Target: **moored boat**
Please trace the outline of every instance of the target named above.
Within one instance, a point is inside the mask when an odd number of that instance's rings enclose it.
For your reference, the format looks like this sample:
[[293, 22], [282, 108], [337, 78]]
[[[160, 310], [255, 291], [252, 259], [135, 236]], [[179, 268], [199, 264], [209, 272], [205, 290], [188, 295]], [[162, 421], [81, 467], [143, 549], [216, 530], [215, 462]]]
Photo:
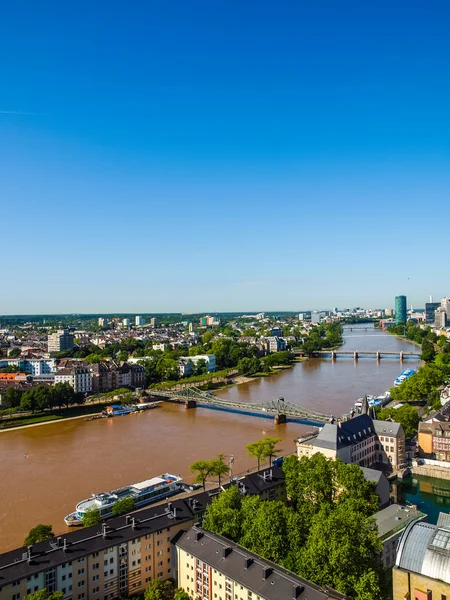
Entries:
[[128, 498], [134, 499], [135, 509], [137, 509], [161, 500], [182, 491], [181, 485], [182, 477], [166, 473], [159, 476], [137, 483], [132, 484], [109, 492], [94, 494], [89, 498], [83, 500], [76, 505], [76, 510], [65, 517], [64, 520], [67, 526], [78, 526], [82, 525], [83, 517], [87, 511], [94, 509], [99, 510], [100, 516], [104, 519], [113, 515], [113, 507], [116, 502]]

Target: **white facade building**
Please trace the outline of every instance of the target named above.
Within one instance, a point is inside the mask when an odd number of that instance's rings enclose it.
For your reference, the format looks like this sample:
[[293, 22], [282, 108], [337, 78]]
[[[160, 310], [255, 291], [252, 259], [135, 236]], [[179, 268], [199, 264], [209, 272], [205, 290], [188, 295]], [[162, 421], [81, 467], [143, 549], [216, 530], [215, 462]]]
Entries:
[[144, 324], [144, 318], [141, 316], [136, 316], [135, 319], [135, 324], [136, 326], [140, 326]]
[[92, 376], [88, 367], [75, 367], [72, 369], [62, 369], [55, 373], [55, 384], [60, 383], [69, 383], [76, 393], [86, 393], [92, 391]]

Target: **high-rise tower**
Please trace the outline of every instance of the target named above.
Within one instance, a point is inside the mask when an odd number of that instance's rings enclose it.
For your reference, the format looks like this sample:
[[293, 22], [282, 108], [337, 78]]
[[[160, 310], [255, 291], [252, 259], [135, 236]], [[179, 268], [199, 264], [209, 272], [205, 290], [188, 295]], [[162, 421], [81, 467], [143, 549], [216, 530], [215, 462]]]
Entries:
[[395, 301], [395, 315], [396, 325], [401, 324], [406, 324], [407, 318], [407, 300], [406, 296], [396, 296]]

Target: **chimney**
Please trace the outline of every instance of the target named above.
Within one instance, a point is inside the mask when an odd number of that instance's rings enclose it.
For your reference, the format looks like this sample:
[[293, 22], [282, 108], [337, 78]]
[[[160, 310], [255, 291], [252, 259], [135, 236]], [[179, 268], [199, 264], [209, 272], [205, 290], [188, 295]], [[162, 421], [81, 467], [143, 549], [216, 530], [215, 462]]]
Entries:
[[246, 569], [250, 567], [253, 563], [254, 562], [252, 558], [248, 557], [246, 558], [245, 559], [245, 567]]
[[132, 518], [131, 515], [127, 514], [126, 517], [126, 525], [129, 525], [131, 521]]
[[222, 549], [222, 557], [225, 558], [232, 552], [232, 548], [228, 546]]
[[67, 550], [68, 545], [67, 542], [66, 538], [64, 538], [63, 543], [63, 551], [66, 552]]
[[195, 534], [195, 540], [198, 541], [204, 536], [203, 532], [199, 531], [196, 531]]
[[31, 545], [30, 544], [27, 548], [27, 560], [29, 564], [31, 562], [32, 554], [32, 550], [33, 546]]
[[263, 579], [266, 580], [267, 580], [270, 575], [272, 574], [273, 570], [271, 567], [264, 567], [263, 570]]
[[172, 502], [168, 502], [168, 511], [171, 512], [172, 510]]
[[293, 597], [292, 595], [293, 600], [297, 600], [297, 598], [301, 595], [305, 588], [303, 587], [305, 586], [298, 585], [294, 585], [293, 588]]
[[104, 539], [106, 539], [107, 535], [107, 527], [106, 523], [103, 523], [102, 526], [102, 534]]
[[131, 521], [131, 526], [133, 530], [136, 529], [136, 519], [133, 517]]
[[58, 536], [57, 539], [56, 544], [57, 542], [57, 547], [60, 547], [61, 537], [62, 536]]
[[177, 508], [175, 507], [174, 506], [172, 511], [173, 515], [173, 518], [176, 519], [177, 512]]

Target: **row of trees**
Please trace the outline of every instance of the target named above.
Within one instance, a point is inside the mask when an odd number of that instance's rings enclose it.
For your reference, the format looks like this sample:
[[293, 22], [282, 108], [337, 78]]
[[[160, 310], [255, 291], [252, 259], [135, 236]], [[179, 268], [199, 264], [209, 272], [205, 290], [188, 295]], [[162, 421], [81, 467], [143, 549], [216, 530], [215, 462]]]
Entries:
[[[200, 460], [193, 463], [190, 468], [192, 472], [196, 474], [194, 482], [202, 484], [204, 490], [206, 487], [206, 482], [209, 477], [218, 477], [219, 488], [221, 486], [222, 478], [230, 472], [230, 466], [225, 462], [225, 458], [223, 454], [219, 454], [217, 458], [210, 460]], [[271, 464], [273, 458], [277, 456], [282, 451], [277, 446], [282, 438], [264, 438], [246, 446], [247, 451], [249, 456], [256, 458], [258, 467], [260, 469], [261, 462], [264, 462], [268, 457]]]
[[67, 407], [82, 402], [83, 398], [82, 394], [75, 393], [69, 383], [58, 383], [53, 386], [35, 386], [23, 392], [12, 387], [8, 388], [5, 393], [2, 402], [2, 406], [12, 412], [19, 411], [29, 411], [33, 412], [47, 410], [52, 410], [58, 407], [60, 411], [63, 406]]
[[450, 378], [450, 341], [444, 336], [438, 336], [428, 327], [423, 329], [414, 323], [408, 322], [405, 330], [402, 324], [389, 328], [390, 333], [398, 335], [405, 333], [406, 338], [422, 345], [421, 359], [425, 364], [419, 368], [417, 372], [399, 386], [391, 389], [391, 395], [394, 400], [405, 402], [427, 402], [432, 408], [437, 409], [441, 408], [440, 395], [437, 389]]
[[304, 457], [300, 461], [294, 456], [286, 458], [283, 463], [289, 505], [276, 501], [263, 501], [257, 496], [243, 497], [234, 486], [224, 492], [207, 508], [203, 521], [203, 528], [224, 536], [306, 578], [321, 586], [330, 586], [357, 600], [379, 600], [385, 597], [385, 576], [380, 559], [381, 545], [374, 520], [370, 518], [378, 509], [378, 498], [374, 490], [374, 484], [366, 481], [359, 467], [328, 459], [319, 453], [310, 458]]

